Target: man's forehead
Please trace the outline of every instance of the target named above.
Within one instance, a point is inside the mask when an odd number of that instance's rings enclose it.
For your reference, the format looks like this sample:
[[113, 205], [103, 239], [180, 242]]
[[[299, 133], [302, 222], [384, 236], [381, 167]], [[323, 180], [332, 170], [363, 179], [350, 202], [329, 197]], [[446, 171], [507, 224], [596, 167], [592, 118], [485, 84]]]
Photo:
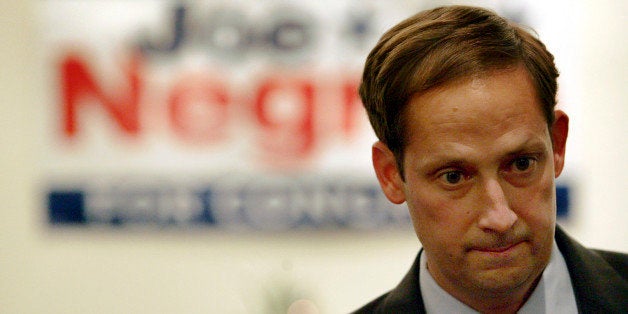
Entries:
[[467, 73], [463, 72], [443, 79], [439, 84], [432, 85], [427, 88], [421, 89], [419, 84], [415, 84], [417, 79], [421, 78], [420, 74], [415, 75], [412, 84], [419, 88], [411, 93], [410, 98], [416, 97], [420, 95], [434, 93], [438, 93], [446, 89], [469, 83], [474, 86], [483, 86], [485, 79], [498, 75], [516, 75], [523, 72], [532, 82], [532, 77], [530, 73], [524, 65], [520, 63], [513, 64], [506, 64], [483, 69], [476, 69], [472, 72]]
[[533, 82], [524, 66], [513, 69], [490, 72], [485, 75], [478, 75], [454, 81], [422, 93], [414, 93], [408, 103], [408, 107], [406, 112], [413, 123], [460, 123], [461, 125], [470, 124], [475, 117], [479, 124], [492, 118], [498, 122], [500, 120], [517, 118], [524, 120], [527, 115], [536, 120], [538, 114], [544, 119], [541, 103], [536, 94]]

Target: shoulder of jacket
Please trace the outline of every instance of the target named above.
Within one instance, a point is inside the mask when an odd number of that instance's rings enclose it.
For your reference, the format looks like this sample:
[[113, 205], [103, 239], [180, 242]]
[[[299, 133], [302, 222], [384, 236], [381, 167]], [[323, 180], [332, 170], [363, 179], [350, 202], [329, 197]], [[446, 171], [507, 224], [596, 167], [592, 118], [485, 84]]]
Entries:
[[621, 275], [624, 280], [628, 280], [628, 254], [625, 253], [594, 249], [593, 251], [606, 261], [615, 271]]

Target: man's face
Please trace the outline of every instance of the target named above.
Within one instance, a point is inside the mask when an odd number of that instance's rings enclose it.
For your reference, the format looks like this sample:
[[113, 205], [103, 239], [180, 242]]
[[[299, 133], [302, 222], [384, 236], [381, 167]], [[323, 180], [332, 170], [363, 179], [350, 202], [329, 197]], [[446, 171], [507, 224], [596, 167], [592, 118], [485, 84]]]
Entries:
[[409, 138], [404, 157], [405, 181], [400, 178], [391, 152], [380, 141], [373, 146], [374, 166], [385, 194], [395, 203], [407, 202], [415, 230], [427, 256], [429, 272], [446, 291], [459, 298], [503, 295], [520, 292], [525, 294], [533, 285], [549, 261], [553, 240], [555, 221], [555, 192], [554, 179], [562, 170], [568, 120], [565, 114], [557, 110], [557, 120], [550, 133], [532, 82], [524, 67], [511, 70], [494, 71], [479, 77], [460, 80], [411, 98], [407, 112], [407, 130]]

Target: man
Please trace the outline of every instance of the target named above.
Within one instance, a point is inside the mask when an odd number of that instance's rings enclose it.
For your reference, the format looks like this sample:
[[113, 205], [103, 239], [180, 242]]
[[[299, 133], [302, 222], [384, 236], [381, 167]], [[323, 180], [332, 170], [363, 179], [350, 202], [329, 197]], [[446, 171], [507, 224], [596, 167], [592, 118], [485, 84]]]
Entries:
[[556, 224], [555, 180], [563, 169], [569, 117], [563, 112], [555, 109], [558, 74], [551, 55], [540, 41], [522, 28], [485, 9], [461, 6], [449, 6], [422, 12], [398, 24], [385, 34], [367, 58], [360, 94], [379, 141], [372, 148], [373, 165], [382, 190], [392, 203], [407, 203], [416, 233], [423, 247], [410, 271], [396, 288], [366, 305], [355, 313], [516, 313], [628, 313], [628, 255], [586, 249], [570, 238]]

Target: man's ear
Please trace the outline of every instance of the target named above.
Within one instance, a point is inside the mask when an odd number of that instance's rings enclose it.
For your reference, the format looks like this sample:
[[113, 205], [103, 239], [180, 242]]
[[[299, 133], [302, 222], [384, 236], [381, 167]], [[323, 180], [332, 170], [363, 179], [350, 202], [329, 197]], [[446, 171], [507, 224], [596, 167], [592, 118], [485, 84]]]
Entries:
[[555, 121], [552, 126], [551, 133], [553, 145], [554, 169], [555, 173], [555, 177], [558, 177], [561, 173], [563, 169], [565, 158], [566, 143], [568, 134], [568, 130], [569, 120], [568, 116], [564, 112], [560, 110], [555, 110]]
[[392, 203], [399, 204], [403, 203], [405, 200], [405, 195], [403, 187], [404, 182], [403, 181], [394, 156], [391, 150], [383, 142], [379, 141], [372, 145], [372, 156], [373, 166], [378, 180], [383, 191], [386, 196]]

